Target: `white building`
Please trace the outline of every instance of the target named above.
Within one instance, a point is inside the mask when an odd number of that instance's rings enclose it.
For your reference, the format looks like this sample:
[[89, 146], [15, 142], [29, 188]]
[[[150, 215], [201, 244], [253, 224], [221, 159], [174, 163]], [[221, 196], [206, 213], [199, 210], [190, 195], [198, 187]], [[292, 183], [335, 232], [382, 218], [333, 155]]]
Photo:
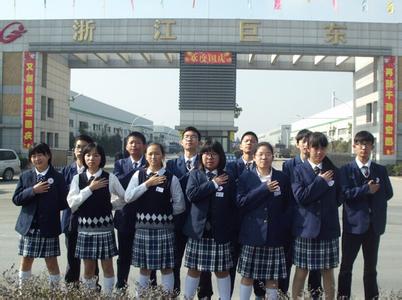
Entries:
[[153, 141], [161, 143], [165, 148], [166, 152], [177, 152], [181, 151], [180, 142], [180, 136], [178, 131], [174, 129], [167, 126], [161, 125], [156, 125], [152, 128], [154, 128], [153, 137]]

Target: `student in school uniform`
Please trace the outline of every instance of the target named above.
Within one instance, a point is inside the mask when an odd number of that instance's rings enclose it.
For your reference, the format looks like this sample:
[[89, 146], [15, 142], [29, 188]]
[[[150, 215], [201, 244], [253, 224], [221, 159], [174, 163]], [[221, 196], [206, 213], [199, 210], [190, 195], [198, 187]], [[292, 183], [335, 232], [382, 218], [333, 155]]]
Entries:
[[[301, 129], [297, 134], [295, 138], [296, 142], [296, 147], [300, 153], [293, 158], [283, 162], [282, 170], [288, 177], [292, 184], [293, 180], [293, 173], [296, 166], [301, 164], [308, 159], [308, 138], [312, 132], [307, 129]], [[287, 270], [287, 277], [279, 280], [279, 288], [283, 294], [287, 294], [288, 292], [291, 268], [292, 264], [293, 246], [293, 238], [290, 238], [285, 244], [285, 250]], [[310, 270], [308, 277], [308, 289], [313, 299], [318, 299], [321, 289], [322, 291], [321, 280], [321, 274], [319, 270]], [[292, 219], [293, 210], [289, 210], [289, 219]], [[293, 197], [291, 202], [294, 203]], [[291, 233], [291, 226], [289, 230]], [[287, 235], [290, 237], [292, 235]]]
[[[242, 173], [246, 170], [251, 170], [255, 168], [254, 159], [254, 155], [256, 146], [258, 142], [258, 138], [256, 134], [251, 131], [247, 131], [242, 135], [240, 144], [239, 149], [241, 150], [242, 156], [234, 162], [227, 163], [226, 168], [227, 172], [232, 175], [236, 182], [237, 182]], [[238, 234], [236, 234], [236, 239], [233, 243], [233, 249], [232, 253], [234, 261], [234, 265], [230, 272], [231, 276], [231, 285], [232, 289], [231, 293], [233, 293], [234, 283], [235, 279], [236, 269], [240, 252], [241, 246], [238, 242]], [[258, 280], [253, 280], [254, 293], [257, 300], [265, 298], [265, 280], [262, 281]], [[239, 229], [237, 227], [237, 232]]]
[[[132, 249], [134, 237], [135, 225], [135, 217], [136, 213], [135, 208], [135, 203], [130, 203], [121, 210], [116, 210], [114, 217], [115, 228], [117, 229], [118, 246], [117, 273], [117, 278], [116, 289], [122, 289], [126, 288], [132, 259]], [[134, 131], [127, 136], [125, 148], [129, 155], [128, 157], [115, 161], [113, 174], [116, 175], [124, 189], [126, 189], [134, 172], [140, 168], [145, 167], [146, 161], [144, 155], [146, 144], [146, 137], [140, 132]]]
[[[174, 268], [174, 289], [178, 296], [181, 289], [180, 270], [187, 240], [187, 238], [182, 231], [187, 214], [189, 210], [189, 203], [185, 193], [190, 171], [198, 169], [199, 165], [198, 147], [201, 140], [201, 133], [194, 127], [189, 126], [183, 130], [181, 144], [183, 148], [183, 155], [179, 156], [178, 158], [167, 161], [166, 166], [166, 170], [173, 174], [179, 179], [186, 205], [186, 209], [183, 213], [176, 217], [175, 232], [176, 255], [175, 262], [176, 264]], [[200, 287], [199, 294], [200, 298], [212, 296], [212, 288], [210, 283], [209, 288], [204, 285]]]
[[290, 186], [289, 179], [283, 173], [272, 168], [273, 156], [273, 146], [266, 142], [260, 142], [256, 147], [254, 156], [255, 166], [254, 170], [246, 170], [240, 176], [237, 189], [237, 201], [242, 218], [239, 240], [242, 248], [239, 260], [238, 271], [242, 277], [240, 287], [240, 300], [250, 300], [253, 280], [263, 281], [267, 300], [279, 299], [278, 288], [278, 279], [286, 277], [286, 265], [284, 247], [286, 229], [285, 222], [289, 222], [286, 216], [290, 198]]
[[236, 212], [235, 201], [235, 181], [224, 170], [226, 159], [222, 146], [219, 142], [206, 141], [200, 152], [201, 160], [200, 168], [191, 172], [187, 185], [186, 193], [191, 205], [183, 231], [188, 237], [184, 264], [188, 269], [185, 285], [185, 291], [184, 298], [193, 300], [200, 280], [201, 271], [215, 272], [220, 300], [226, 300], [230, 299], [231, 286], [229, 272], [233, 262], [230, 251], [230, 244], [233, 239], [234, 223], [233, 216]]
[[334, 268], [339, 264], [339, 243], [340, 229], [338, 213], [338, 208], [341, 204], [342, 199], [341, 194], [338, 170], [326, 156], [328, 141], [325, 135], [319, 132], [313, 132], [308, 138], [308, 159], [294, 168], [292, 188], [296, 205], [293, 218], [293, 233], [295, 237], [293, 259], [293, 263], [296, 267], [292, 289], [292, 296], [294, 300], [303, 295], [305, 280], [310, 270], [320, 270], [323, 278], [323, 285], [326, 299], [334, 299], [335, 293]]
[[[72, 214], [69, 207], [63, 210], [61, 223], [62, 231], [65, 235], [65, 242], [67, 253], [67, 263], [65, 277], [65, 282], [69, 284], [73, 283], [78, 285], [80, 277], [80, 259], [75, 257], [75, 251], [77, 242], [78, 230], [77, 232], [78, 222], [78, 217]], [[83, 150], [89, 143], [93, 143], [93, 139], [87, 135], [80, 135], [75, 138], [73, 149], [75, 160], [70, 164], [62, 169], [61, 172], [67, 184], [67, 189], [68, 191], [73, 178], [76, 174], [80, 174], [85, 170], [84, 163]], [[99, 270], [97, 266], [96, 271], [96, 276], [98, 276]]]
[[124, 190], [116, 176], [107, 172], [102, 169], [106, 162], [106, 158], [104, 150], [99, 144], [91, 143], [85, 147], [83, 152], [85, 171], [74, 176], [70, 186], [70, 190], [67, 199], [73, 214], [78, 215], [78, 235], [75, 256], [84, 261], [84, 276], [83, 281], [87, 288], [91, 289], [95, 289], [96, 285], [95, 270], [98, 258], [101, 262], [104, 278], [103, 288], [106, 295], [111, 295], [115, 281], [113, 265], [113, 256], [117, 256], [117, 250], [114, 232], [112, 209], [120, 209], [125, 205], [124, 196]]
[[340, 171], [341, 175], [341, 185], [345, 200], [343, 205], [342, 257], [338, 281], [338, 297], [341, 299], [350, 299], [351, 291], [352, 276], [353, 264], [360, 249], [362, 248], [364, 263], [364, 272], [363, 279], [364, 285], [365, 299], [378, 299], [379, 295], [377, 280], [377, 270], [376, 270], [380, 237], [385, 232], [387, 209], [387, 201], [393, 197], [393, 190], [385, 167], [376, 163], [371, 160], [371, 153], [374, 147], [374, 137], [369, 131], [360, 131], [355, 135], [353, 147], [356, 157], [353, 161], [342, 167]]
[[127, 203], [136, 202], [136, 230], [133, 244], [132, 265], [141, 269], [138, 282], [137, 296], [141, 296], [143, 289], [147, 288], [152, 270], [160, 270], [162, 274], [161, 279], [162, 286], [168, 297], [173, 297], [174, 281], [173, 268], [175, 265], [175, 245], [174, 218], [185, 210], [184, 198], [179, 181], [175, 176], [163, 167], [163, 162], [165, 155], [164, 147], [158, 143], [150, 143], [147, 147], [146, 152], [147, 168], [137, 170], [132, 177], [125, 193], [125, 199]]
[[65, 181], [62, 175], [55, 170], [51, 164], [52, 155], [49, 147], [46, 143], [42, 143], [32, 146], [29, 150], [28, 155], [29, 159], [33, 166], [31, 170], [23, 172], [20, 177], [12, 199], [14, 204], [22, 207], [16, 223], [15, 229], [21, 235], [19, 243], [19, 255], [22, 256], [19, 272], [19, 284], [22, 289], [25, 281], [31, 277], [31, 271], [33, 262], [35, 258], [44, 258], [49, 274], [49, 282], [52, 287], [57, 287], [60, 280], [60, 272], [57, 258], [60, 254], [59, 237], [61, 232], [60, 217], [60, 211], [66, 208], [67, 204], [66, 200], [67, 192]]

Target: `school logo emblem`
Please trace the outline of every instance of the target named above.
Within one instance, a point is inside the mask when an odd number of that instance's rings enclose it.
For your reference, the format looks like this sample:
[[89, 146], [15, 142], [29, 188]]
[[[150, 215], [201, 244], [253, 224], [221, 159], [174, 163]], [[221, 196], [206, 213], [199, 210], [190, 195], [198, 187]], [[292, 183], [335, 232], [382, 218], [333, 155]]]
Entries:
[[1, 43], [5, 44], [10, 43], [21, 37], [23, 34], [27, 32], [27, 31], [24, 26], [21, 22], [12, 22], [7, 25], [1, 30], [0, 31], [0, 43]]

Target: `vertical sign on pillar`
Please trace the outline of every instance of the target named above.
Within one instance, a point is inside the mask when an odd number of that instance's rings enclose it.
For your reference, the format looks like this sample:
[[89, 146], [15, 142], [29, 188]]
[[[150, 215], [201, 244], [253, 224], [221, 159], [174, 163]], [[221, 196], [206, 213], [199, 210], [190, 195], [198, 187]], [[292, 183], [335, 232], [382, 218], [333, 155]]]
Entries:
[[24, 52], [23, 64], [24, 68], [23, 77], [23, 103], [22, 130], [23, 148], [29, 148], [33, 144], [34, 138], [34, 115], [35, 93], [35, 77], [36, 61], [36, 57], [35, 53], [29, 52]]
[[396, 82], [395, 71], [395, 56], [385, 56], [384, 59], [384, 93], [383, 97], [384, 101], [383, 122], [383, 155], [395, 155], [395, 108], [396, 90], [395, 86]]

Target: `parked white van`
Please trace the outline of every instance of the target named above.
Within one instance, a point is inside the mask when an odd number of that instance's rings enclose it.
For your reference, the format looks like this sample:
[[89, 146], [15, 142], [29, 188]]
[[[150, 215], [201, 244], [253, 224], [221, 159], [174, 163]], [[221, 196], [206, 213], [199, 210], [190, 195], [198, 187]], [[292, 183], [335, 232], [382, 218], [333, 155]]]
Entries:
[[20, 166], [20, 162], [19, 158], [17, 154], [14, 150], [10, 149], [0, 149], [0, 175], [3, 179], [5, 181], [11, 181], [13, 178], [15, 174], [19, 174], [21, 171]]

